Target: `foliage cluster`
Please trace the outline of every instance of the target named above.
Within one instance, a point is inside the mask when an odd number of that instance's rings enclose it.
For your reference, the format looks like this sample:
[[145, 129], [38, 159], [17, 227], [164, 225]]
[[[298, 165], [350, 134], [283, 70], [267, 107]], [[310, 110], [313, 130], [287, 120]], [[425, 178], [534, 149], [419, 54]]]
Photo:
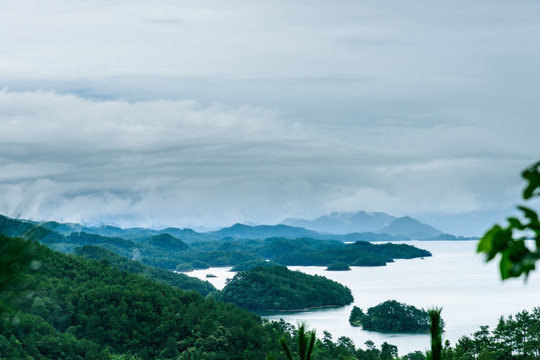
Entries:
[[[322, 338], [315, 337], [311, 352], [309, 351], [312, 338], [313, 332], [305, 329], [301, 332], [301, 324], [296, 331], [286, 331], [281, 341], [288, 349], [290, 356], [286, 354], [286, 359], [294, 359], [307, 360], [311, 359], [316, 360], [396, 360], [400, 359], [407, 360], [425, 360], [425, 357], [421, 358], [398, 357], [398, 351], [396, 346], [383, 342], [378, 349], [370, 339], [364, 343], [365, 348], [356, 347], [350, 338], [343, 336], [335, 340], [329, 332], [323, 331]], [[271, 353], [266, 360], [275, 359], [275, 354]], [[424, 354], [417, 352], [422, 356]], [[298, 355], [295, 359], [296, 353]]]
[[[503, 280], [512, 277], [519, 277], [523, 275], [527, 278], [530, 272], [535, 269], [535, 264], [540, 258], [540, 221], [538, 215], [533, 209], [523, 206], [518, 206], [518, 208], [523, 214], [525, 220], [521, 220], [516, 217], [507, 217], [508, 224], [505, 228], [497, 224], [487, 231], [478, 244], [478, 252], [486, 254], [486, 261], [491, 261], [499, 254], [501, 255], [500, 264], [500, 273]], [[525, 200], [531, 200], [536, 197], [540, 197], [540, 161], [525, 169], [522, 173], [522, 176], [528, 183], [524, 190], [522, 195]], [[525, 241], [529, 237], [534, 240], [534, 249], [529, 248]]]
[[460, 338], [453, 348], [447, 341], [443, 349], [441, 358], [444, 360], [469, 360], [478, 359], [501, 360], [531, 360], [540, 358], [540, 308], [536, 307], [530, 312], [525, 310], [513, 316], [511, 315], [506, 318], [501, 317], [496, 327], [491, 332], [488, 326], [481, 326], [480, 329], [471, 336], [464, 336]]
[[297, 310], [316, 307], [345, 305], [351, 303], [353, 299], [350, 289], [336, 282], [321, 276], [304, 274], [298, 271], [292, 271], [283, 266], [276, 266], [272, 267], [257, 267], [251, 270], [237, 273], [233, 278], [228, 281], [226, 287], [215, 296], [222, 301], [234, 303], [239, 306], [251, 310]]
[[415, 308], [414, 306], [401, 303], [394, 300], [389, 300], [377, 305], [369, 308], [365, 314], [359, 307], [354, 306], [351, 312], [349, 319], [350, 324], [354, 326], [362, 326], [364, 330], [369, 330], [385, 332], [427, 332], [430, 328], [430, 318], [427, 310]]

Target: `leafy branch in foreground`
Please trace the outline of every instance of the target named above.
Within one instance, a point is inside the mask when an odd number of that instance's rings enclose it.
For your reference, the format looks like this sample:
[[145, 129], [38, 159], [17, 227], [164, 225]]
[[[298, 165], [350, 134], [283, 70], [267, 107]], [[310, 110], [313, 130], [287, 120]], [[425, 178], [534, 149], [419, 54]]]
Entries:
[[[298, 328], [298, 351], [300, 360], [310, 360], [315, 341], [315, 331], [310, 331], [306, 332], [306, 324], [300, 324]], [[280, 341], [286, 356], [288, 360], [293, 360], [292, 354], [286, 341], [285, 337], [281, 337]]]
[[[526, 220], [521, 220], [515, 217], [507, 217], [508, 226], [502, 227], [497, 224], [487, 231], [478, 243], [477, 252], [486, 254], [486, 262], [493, 260], [499, 254], [501, 254], [500, 265], [500, 273], [503, 280], [513, 277], [519, 277], [523, 274], [526, 280], [531, 270], [535, 270], [535, 264], [540, 258], [540, 223], [538, 215], [534, 210], [524, 206], [517, 206]], [[528, 183], [523, 192], [523, 200], [530, 200], [536, 197], [540, 197], [540, 160], [524, 170], [521, 175]], [[535, 242], [535, 249], [530, 249], [524, 241], [529, 237], [533, 238]]]
[[428, 310], [428, 312], [430, 319], [431, 346], [431, 352], [428, 357], [429, 360], [441, 360], [442, 344], [442, 336], [441, 315], [442, 308], [434, 308]]

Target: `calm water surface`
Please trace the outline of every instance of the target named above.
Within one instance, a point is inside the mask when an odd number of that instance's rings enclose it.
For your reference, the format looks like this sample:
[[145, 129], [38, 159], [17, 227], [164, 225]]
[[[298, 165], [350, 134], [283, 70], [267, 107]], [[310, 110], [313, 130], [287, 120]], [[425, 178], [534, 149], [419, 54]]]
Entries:
[[[347, 336], [354, 340], [355, 344], [364, 348], [364, 342], [369, 339], [379, 345], [384, 341], [398, 346], [400, 355], [417, 350], [424, 351], [429, 345], [429, 335], [393, 334], [383, 334], [349, 326], [348, 318], [353, 305], [366, 309], [387, 300], [392, 299], [412, 305], [425, 308], [436, 306], [443, 307], [442, 316], [446, 324], [446, 331], [443, 335], [443, 341], [447, 339], [454, 343], [463, 335], [469, 335], [478, 330], [480, 325], [495, 326], [500, 315], [508, 315], [540, 305], [540, 280], [537, 274], [533, 274], [525, 285], [522, 280], [499, 281], [496, 264], [484, 264], [480, 256], [475, 254], [476, 241], [411, 241], [406, 243], [431, 251], [434, 256], [423, 259], [399, 260], [384, 267], [353, 267], [351, 271], [339, 272], [325, 271], [323, 267], [288, 267], [310, 274], [322, 275], [349, 287], [355, 299], [353, 304], [345, 307], [293, 313], [282, 313], [266, 315], [263, 317], [273, 320], [283, 319], [294, 324], [304, 321], [322, 337], [323, 330], [330, 332], [336, 341], [340, 336]], [[224, 288], [226, 279], [235, 275], [227, 268], [213, 268], [211, 269], [191, 272], [189, 275], [210, 281], [218, 289]], [[215, 274], [217, 278], [205, 278], [208, 273]]]

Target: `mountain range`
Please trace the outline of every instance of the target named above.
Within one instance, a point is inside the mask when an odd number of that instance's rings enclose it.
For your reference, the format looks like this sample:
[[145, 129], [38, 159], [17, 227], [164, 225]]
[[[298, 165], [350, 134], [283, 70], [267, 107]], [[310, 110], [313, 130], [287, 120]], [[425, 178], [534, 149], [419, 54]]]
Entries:
[[342, 234], [361, 233], [387, 234], [402, 239], [406, 238], [411, 239], [435, 239], [444, 235], [442, 231], [408, 216], [401, 217], [399, 218], [383, 212], [371, 212], [360, 211], [356, 212], [333, 212], [329, 214], [321, 216], [313, 220], [290, 218], [283, 220], [281, 224], [300, 227], [322, 233]]
[[364, 211], [341, 213], [336, 212], [322, 216], [314, 220], [298, 219], [285, 219], [281, 224], [273, 225], [260, 225], [254, 226], [242, 224], [236, 224], [216, 231], [204, 232], [198, 232], [191, 229], [168, 228], [159, 230], [144, 228], [122, 228], [106, 225], [91, 227], [73, 223], [62, 223], [51, 221], [40, 223], [28, 220], [17, 220], [0, 215], [0, 228], [10, 228], [17, 235], [37, 225], [41, 228], [66, 236], [75, 233], [85, 233], [108, 237], [114, 237], [132, 240], [140, 240], [159, 235], [166, 234], [189, 243], [199, 241], [210, 241], [230, 238], [235, 239], [263, 239], [273, 237], [280, 237], [292, 239], [303, 238], [308, 238], [328, 240], [338, 240], [347, 242], [360, 241], [426, 240], [455, 240], [461, 238], [450, 234], [445, 234], [441, 231], [433, 227], [408, 216], [396, 217], [382, 212], [368, 213]]

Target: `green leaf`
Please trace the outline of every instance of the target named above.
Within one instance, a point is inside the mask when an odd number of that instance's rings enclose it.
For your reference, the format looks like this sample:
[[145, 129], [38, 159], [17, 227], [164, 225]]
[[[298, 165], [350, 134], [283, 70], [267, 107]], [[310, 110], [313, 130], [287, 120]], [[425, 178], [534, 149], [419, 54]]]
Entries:
[[523, 199], [529, 199], [535, 196], [540, 196], [540, 189], [540, 173], [538, 169], [540, 166], [540, 161], [539, 161], [523, 171], [521, 176], [526, 179], [529, 183], [523, 191]]
[[526, 278], [531, 270], [535, 270], [535, 263], [537, 259], [534, 253], [531, 252], [526, 246], [524, 240], [516, 240], [509, 243], [512, 245], [505, 249], [502, 253], [500, 264], [500, 268], [501, 276], [503, 280], [513, 277], [518, 277], [524, 274]]
[[491, 260], [500, 252], [504, 251], [509, 245], [509, 243], [512, 239], [512, 231], [508, 229], [503, 229], [498, 225], [494, 225], [480, 240], [477, 248], [477, 252], [486, 254], [486, 262]]
[[507, 218], [511, 228], [517, 229], [520, 230], [524, 230], [525, 228], [525, 227], [519, 220], [519, 219], [512, 217]]
[[512, 262], [509, 257], [509, 256], [508, 252], [503, 252], [501, 258], [499, 266], [502, 280], [508, 279], [511, 275], [511, 270], [514, 264]]
[[293, 360], [292, 354], [291, 353], [284, 336], [281, 339], [280, 337], [280, 342], [287, 358], [289, 360]]
[[[533, 224], [538, 224], [539, 221], [538, 216], [534, 210], [533, 212], [533, 210], [523, 206], [517, 206], [517, 208], [524, 212], [525, 217], [529, 219], [532, 225]], [[519, 229], [522, 230], [524, 229]]]

